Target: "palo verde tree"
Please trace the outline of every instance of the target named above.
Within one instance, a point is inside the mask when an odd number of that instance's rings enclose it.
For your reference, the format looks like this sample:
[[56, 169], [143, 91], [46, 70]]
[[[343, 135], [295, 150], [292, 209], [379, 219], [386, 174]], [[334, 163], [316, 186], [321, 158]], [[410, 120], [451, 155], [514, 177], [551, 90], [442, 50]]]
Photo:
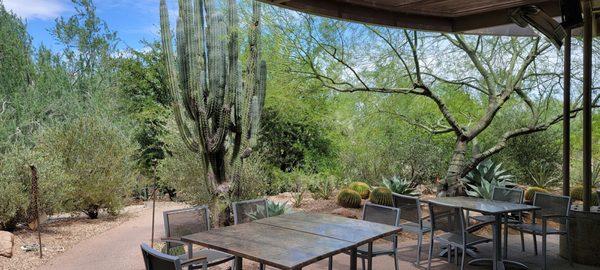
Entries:
[[[251, 21], [249, 28], [248, 46], [245, 75], [241, 73], [240, 49], [238, 37], [238, 12], [236, 0], [228, 0], [226, 5], [217, 5], [214, 0], [180, 0], [176, 32], [176, 55], [173, 51], [167, 4], [161, 0], [161, 32], [168, 79], [168, 86], [173, 99], [173, 108], [180, 135], [189, 150], [202, 154], [202, 165], [206, 172], [206, 184], [212, 197], [213, 207], [224, 207], [221, 203], [224, 199], [236, 194], [231, 187], [238, 182], [243, 160], [251, 154], [256, 143], [260, 117], [264, 102], [266, 86], [266, 63], [260, 59], [260, 5], [253, 0]], [[221, 10], [222, 6], [226, 6], [226, 15]], [[221, 213], [220, 209], [213, 209], [215, 213]]]
[[[561, 89], [561, 76], [562, 62], [559, 54], [553, 52], [550, 44], [536, 37], [521, 38], [513, 37], [493, 37], [422, 33], [412, 31], [360, 25], [317, 18], [306, 15], [281, 17], [282, 24], [279, 28], [290, 40], [292, 56], [305, 63], [309, 68], [291, 71], [308, 78], [320, 81], [325, 88], [342, 93], [369, 92], [383, 95], [400, 94], [414, 97], [415, 102], [431, 103], [436, 109], [438, 114], [434, 119], [404, 115], [401, 107], [389, 112], [404, 121], [435, 135], [450, 134], [454, 137], [454, 148], [445, 177], [438, 188], [439, 196], [452, 196], [464, 193], [464, 187], [459, 180], [472, 170], [481, 162], [502, 150], [512, 138], [543, 131], [560, 122], [563, 116], [556, 108], [561, 101], [555, 98]], [[478, 138], [489, 135], [484, 132], [498, 116], [506, 116], [512, 113], [516, 116], [503, 134], [488, 140], [489, 144], [473, 147]], [[455, 97], [466, 97], [470, 104], [477, 104], [471, 112], [452, 102]], [[579, 97], [572, 105], [572, 118], [581, 110]]]

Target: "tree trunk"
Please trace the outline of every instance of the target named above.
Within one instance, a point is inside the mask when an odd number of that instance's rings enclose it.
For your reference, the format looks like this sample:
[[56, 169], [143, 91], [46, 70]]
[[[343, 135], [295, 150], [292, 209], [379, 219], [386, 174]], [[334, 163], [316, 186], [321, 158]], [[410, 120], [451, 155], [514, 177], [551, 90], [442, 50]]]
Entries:
[[455, 149], [453, 153], [445, 179], [440, 187], [438, 187], [438, 196], [442, 197], [447, 196], [457, 196], [465, 194], [464, 188], [460, 182], [461, 175], [462, 169], [464, 166], [466, 158], [466, 153], [469, 141], [465, 138], [458, 138], [455, 145]]

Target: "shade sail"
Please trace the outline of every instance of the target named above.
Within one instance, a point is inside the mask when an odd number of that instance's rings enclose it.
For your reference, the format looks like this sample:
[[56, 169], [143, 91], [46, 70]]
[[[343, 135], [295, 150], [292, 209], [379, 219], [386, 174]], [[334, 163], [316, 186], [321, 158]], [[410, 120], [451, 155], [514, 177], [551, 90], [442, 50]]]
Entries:
[[351, 21], [394, 27], [441, 32], [473, 33], [507, 35], [534, 35], [533, 31], [526, 28], [521, 28], [513, 24], [509, 14], [514, 8], [526, 5], [536, 5], [551, 16], [560, 16], [559, 0], [424, 0], [260, 0], [260, 1], [286, 8], [312, 14]]

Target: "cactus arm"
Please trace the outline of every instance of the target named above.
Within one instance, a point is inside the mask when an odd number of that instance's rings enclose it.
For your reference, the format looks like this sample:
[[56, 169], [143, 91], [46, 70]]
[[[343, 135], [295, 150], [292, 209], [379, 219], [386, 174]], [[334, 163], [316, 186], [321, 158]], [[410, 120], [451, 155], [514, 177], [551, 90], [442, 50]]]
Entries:
[[200, 151], [198, 142], [194, 141], [192, 134], [182, 118], [182, 114], [180, 104], [180, 99], [178, 82], [178, 75], [174, 66], [175, 65], [175, 61], [172, 48], [172, 44], [170, 28], [168, 17], [168, 11], [165, 0], [161, 0], [160, 6], [161, 28], [161, 35], [166, 66], [167, 74], [168, 87], [171, 93], [173, 100], [173, 107], [178, 128], [185, 145], [192, 151], [196, 152]]

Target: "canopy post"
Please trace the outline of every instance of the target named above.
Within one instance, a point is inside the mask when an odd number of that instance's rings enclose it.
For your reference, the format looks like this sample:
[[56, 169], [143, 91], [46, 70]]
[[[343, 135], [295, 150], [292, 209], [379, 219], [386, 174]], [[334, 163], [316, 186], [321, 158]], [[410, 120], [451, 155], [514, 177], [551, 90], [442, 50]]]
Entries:
[[591, 196], [592, 180], [591, 182], [592, 174], [592, 105], [592, 93], [591, 89], [592, 85], [592, 19], [591, 0], [584, 0], [582, 3], [584, 19], [583, 48], [583, 132], [583, 204], [583, 210], [589, 213], [590, 209]]
[[571, 91], [571, 28], [566, 29], [566, 34], [564, 46], [564, 65], [563, 84], [564, 88], [563, 95], [563, 151], [562, 161], [563, 181], [562, 191], [564, 196], [569, 196], [570, 190], [570, 111], [571, 97], [570, 99]]

